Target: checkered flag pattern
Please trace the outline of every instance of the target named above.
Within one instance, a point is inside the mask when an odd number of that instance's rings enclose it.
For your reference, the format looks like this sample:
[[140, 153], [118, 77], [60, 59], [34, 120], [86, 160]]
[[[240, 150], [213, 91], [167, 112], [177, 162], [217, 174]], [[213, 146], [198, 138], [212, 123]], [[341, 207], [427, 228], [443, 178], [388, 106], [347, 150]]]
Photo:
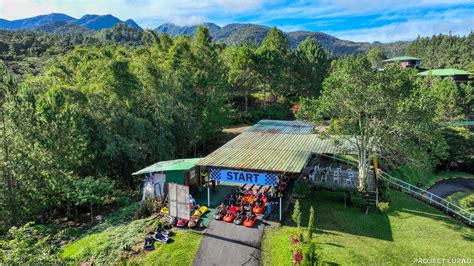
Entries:
[[265, 176], [265, 185], [270, 186], [277, 186], [277, 183], [278, 175], [274, 173], [266, 173]]
[[220, 169], [216, 169], [212, 168], [210, 170], [210, 180], [213, 181], [221, 181]]

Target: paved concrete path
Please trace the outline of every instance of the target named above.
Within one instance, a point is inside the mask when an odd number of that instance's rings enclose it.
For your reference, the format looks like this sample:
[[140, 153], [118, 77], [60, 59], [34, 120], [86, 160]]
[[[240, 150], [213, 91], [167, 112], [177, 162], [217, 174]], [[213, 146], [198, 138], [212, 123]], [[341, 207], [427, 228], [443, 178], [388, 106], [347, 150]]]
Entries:
[[205, 231], [194, 261], [193, 265], [197, 266], [204, 265], [253, 265], [257, 266], [260, 265], [261, 247], [261, 242], [263, 235], [264, 224], [258, 219], [253, 228], [248, 228], [242, 225], [237, 225], [220, 221], [213, 220]]
[[441, 180], [434, 185], [428, 189], [428, 191], [442, 198], [445, 198], [456, 192], [474, 192], [474, 179], [460, 178], [451, 178], [449, 179]]

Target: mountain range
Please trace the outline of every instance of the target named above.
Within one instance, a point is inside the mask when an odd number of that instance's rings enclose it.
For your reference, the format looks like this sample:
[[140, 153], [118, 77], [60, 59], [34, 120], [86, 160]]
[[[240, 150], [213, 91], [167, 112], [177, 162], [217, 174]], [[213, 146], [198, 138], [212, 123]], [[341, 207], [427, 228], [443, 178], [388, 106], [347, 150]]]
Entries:
[[[323, 47], [335, 56], [358, 53], [365, 53], [372, 48], [377, 47], [384, 51], [386, 55], [390, 56], [400, 54], [404, 51], [409, 42], [397, 42], [384, 44], [379, 42], [370, 43], [364, 42], [355, 42], [339, 39], [323, 32], [301, 31], [294, 31], [290, 32], [285, 32], [292, 48], [295, 48], [304, 40], [309, 37], [315, 38]], [[225, 43], [231, 45], [245, 43], [254, 43], [258, 45], [262, 42], [267, 33], [271, 28], [266, 26], [254, 24], [246, 24], [234, 23], [221, 27], [213, 23], [207, 23], [200, 24], [208, 28], [213, 41]], [[166, 23], [155, 28], [155, 32], [166, 33], [172, 36], [187, 35], [193, 37], [199, 25], [185, 26], [181, 26], [170, 23]]]
[[110, 14], [104, 15], [87, 14], [78, 19], [72, 17], [65, 14], [53, 13], [52, 14], [42, 15], [29, 18], [14, 20], [10, 21], [4, 19], [0, 19], [0, 29], [17, 30], [24, 29], [31, 30], [39, 28], [47, 29], [49, 27], [54, 27], [60, 25], [65, 25], [65, 23], [73, 23], [88, 29], [93, 30], [109, 29], [119, 23], [123, 23], [133, 28], [142, 29], [137, 23], [130, 19], [125, 21], [122, 21]]
[[[4, 19], [0, 19], [0, 29], [15, 30], [25, 29], [30, 30], [37, 30], [54, 33], [68, 34], [73, 33], [89, 33], [104, 29], [109, 29], [120, 23], [124, 24], [135, 29], [143, 30], [137, 23], [130, 19], [123, 21], [109, 14], [105, 15], [97, 15], [89, 14], [77, 19], [65, 14], [54, 13], [46, 15], [42, 15], [34, 17], [10, 21]], [[190, 36], [194, 36], [197, 28], [202, 25], [208, 27], [213, 41], [220, 43], [232, 44], [251, 43], [260, 44], [268, 32], [271, 28], [263, 25], [240, 23], [233, 23], [221, 27], [213, 23], [207, 22], [199, 25], [185, 26], [181, 26], [170, 23], [164, 23], [153, 30], [162, 33], [166, 33], [172, 36], [186, 35]], [[318, 40], [321, 45], [329, 52], [335, 56], [351, 54], [364, 53], [375, 47], [380, 48], [387, 56], [398, 55], [403, 53], [409, 42], [399, 42], [384, 44], [377, 42], [371, 43], [342, 40], [328, 34], [322, 32], [302, 31], [294, 31], [290, 32], [285, 32], [292, 48], [296, 48], [298, 44], [307, 38], [312, 37]]]

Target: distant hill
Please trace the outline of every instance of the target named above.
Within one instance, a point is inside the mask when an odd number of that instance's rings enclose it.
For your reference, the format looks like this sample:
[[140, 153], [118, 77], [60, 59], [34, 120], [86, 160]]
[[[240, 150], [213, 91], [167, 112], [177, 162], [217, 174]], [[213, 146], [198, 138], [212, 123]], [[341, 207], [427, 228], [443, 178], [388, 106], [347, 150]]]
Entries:
[[0, 28], [5, 29], [13, 30], [22, 29], [31, 29], [48, 24], [60, 21], [65, 22], [72, 22], [76, 20], [76, 19], [67, 15], [63, 14], [56, 13], [52, 13], [47, 15], [42, 15], [29, 18], [14, 20], [11, 21], [3, 19], [0, 19]]
[[94, 31], [90, 29], [83, 26], [79, 25], [74, 22], [57, 21], [52, 23], [47, 24], [34, 28], [35, 30], [45, 32], [61, 34], [68, 35], [66, 34], [81, 33], [93, 33]]
[[[362, 43], [342, 40], [330, 35], [320, 32], [302, 31], [286, 32], [292, 48], [296, 48], [299, 44], [307, 38], [312, 37], [318, 40], [321, 45], [328, 51], [335, 56], [351, 54], [365, 53], [372, 48], [377, 47], [384, 51], [387, 56], [402, 54], [407, 47], [409, 42], [400, 42], [384, 44], [378, 42], [374, 43]], [[259, 45], [271, 28], [266, 26], [254, 24], [243, 24], [235, 23], [220, 27], [213, 23], [203, 23], [202, 25], [206, 26], [210, 29], [210, 33], [214, 41], [234, 45], [232, 44], [253, 43]], [[199, 25], [187, 26], [181, 26], [170, 23], [166, 23], [157, 27], [155, 31], [162, 33], [167, 33], [172, 36], [183, 35], [194, 36], [196, 30]]]
[[194, 36], [195, 32], [197, 28], [198, 27], [202, 25], [208, 27], [211, 34], [212, 35], [216, 34], [221, 28], [217, 25], [213, 23], [205, 23], [198, 25], [186, 26], [182, 26], [176, 25], [172, 23], [166, 23], [159, 26], [155, 29], [158, 32], [167, 33], [172, 36], [184, 35], [193, 36]]
[[[74, 23], [80, 26], [93, 30], [109, 29], [113, 27], [117, 24], [123, 22], [119, 19], [109, 14], [107, 15], [99, 15], [89, 14], [85, 15], [78, 20], [65, 14], [53, 13], [52, 14], [44, 15], [28, 18], [10, 21], [4, 19], [0, 19], [0, 29], [16, 30], [25, 29], [35, 29], [39, 28], [43, 31], [54, 32], [60, 24], [56, 23]], [[129, 26], [141, 30], [141, 27], [131, 19], [124, 21], [124, 23]], [[51, 26], [51, 30], [47, 28]]]

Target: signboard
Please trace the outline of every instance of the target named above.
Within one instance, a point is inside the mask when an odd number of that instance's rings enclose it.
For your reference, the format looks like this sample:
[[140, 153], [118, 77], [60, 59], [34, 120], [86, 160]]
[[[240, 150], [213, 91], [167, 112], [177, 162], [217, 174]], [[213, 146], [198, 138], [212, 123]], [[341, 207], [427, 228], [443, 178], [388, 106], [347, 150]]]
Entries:
[[189, 187], [187, 186], [177, 184], [173, 183], [168, 183], [169, 207], [169, 212], [170, 216], [174, 217], [183, 218], [189, 220], [190, 218], [190, 204]]
[[210, 169], [210, 180], [214, 181], [227, 182], [239, 183], [260, 185], [267, 186], [277, 186], [278, 182], [278, 175], [275, 173], [264, 173], [243, 171], [227, 169]]

